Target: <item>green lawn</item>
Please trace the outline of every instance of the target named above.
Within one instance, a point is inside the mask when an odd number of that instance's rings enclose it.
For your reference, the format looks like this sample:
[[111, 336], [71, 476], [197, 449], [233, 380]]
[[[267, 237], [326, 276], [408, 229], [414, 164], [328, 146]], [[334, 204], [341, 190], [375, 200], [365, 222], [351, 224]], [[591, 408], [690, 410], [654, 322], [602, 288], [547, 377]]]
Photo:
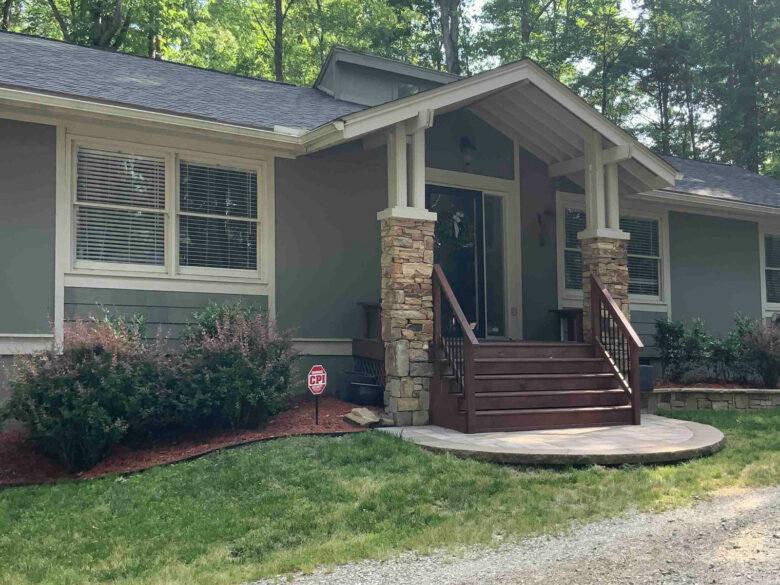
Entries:
[[0, 491], [0, 582], [7, 585], [35, 583], [68, 584], [102, 583], [229, 584], [315, 566], [366, 558], [382, 558], [407, 549], [426, 551], [434, 547], [491, 542], [495, 536], [518, 536], [566, 528], [574, 520], [591, 520], [620, 513], [632, 508], [657, 509], [685, 503], [694, 497], [722, 487], [780, 484], [780, 410], [761, 414], [687, 413], [678, 416], [716, 425], [727, 434], [727, 449], [710, 458], [679, 465], [609, 469], [597, 467], [559, 470], [505, 467], [432, 454], [377, 432], [333, 438], [293, 438], [241, 448], [131, 476]]

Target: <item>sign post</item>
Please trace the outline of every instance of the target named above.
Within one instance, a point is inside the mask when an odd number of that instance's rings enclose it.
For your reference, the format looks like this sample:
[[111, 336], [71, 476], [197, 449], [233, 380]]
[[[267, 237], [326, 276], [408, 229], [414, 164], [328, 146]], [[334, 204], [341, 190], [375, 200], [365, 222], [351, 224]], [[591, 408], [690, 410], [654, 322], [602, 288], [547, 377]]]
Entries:
[[313, 365], [310, 370], [307, 377], [308, 383], [308, 388], [315, 397], [315, 424], [319, 425], [319, 396], [324, 393], [327, 383], [327, 374], [325, 368], [321, 365]]

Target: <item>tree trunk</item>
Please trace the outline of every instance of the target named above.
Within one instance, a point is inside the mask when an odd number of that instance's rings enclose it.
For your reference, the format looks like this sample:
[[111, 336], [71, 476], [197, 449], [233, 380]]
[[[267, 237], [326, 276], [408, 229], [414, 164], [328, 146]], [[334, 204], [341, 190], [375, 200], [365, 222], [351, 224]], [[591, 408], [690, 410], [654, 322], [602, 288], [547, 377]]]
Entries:
[[13, 0], [3, 0], [2, 7], [2, 13], [0, 16], [0, 30], [7, 30], [10, 28], [11, 20], [11, 11]]
[[736, 52], [737, 58], [735, 62], [737, 87], [737, 102], [743, 109], [742, 123], [739, 125], [739, 115], [735, 121], [738, 125], [737, 134], [738, 138], [734, 155], [737, 162], [753, 172], [758, 172], [762, 161], [760, 142], [758, 76], [755, 54], [755, 31], [753, 19], [753, 6], [751, 0], [742, 1], [740, 13], [739, 34], [741, 45]]
[[456, 74], [461, 74], [461, 66], [459, 56], [459, 6], [460, 0], [438, 0], [440, 11], [442, 39], [442, 44], [444, 49], [446, 66], [447, 71]]
[[275, 12], [275, 22], [274, 45], [273, 49], [274, 53], [274, 67], [275, 79], [278, 81], [284, 81], [283, 46], [283, 31], [284, 27], [285, 13], [282, 0], [274, 0]]

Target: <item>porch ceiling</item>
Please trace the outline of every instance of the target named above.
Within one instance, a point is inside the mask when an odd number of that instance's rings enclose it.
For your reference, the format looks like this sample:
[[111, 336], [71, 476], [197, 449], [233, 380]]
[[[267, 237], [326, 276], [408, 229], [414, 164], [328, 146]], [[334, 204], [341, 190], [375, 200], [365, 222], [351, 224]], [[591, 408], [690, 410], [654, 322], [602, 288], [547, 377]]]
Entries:
[[[507, 88], [476, 100], [468, 104], [468, 108], [485, 121], [503, 132], [526, 150], [549, 165], [583, 157], [585, 138], [592, 128], [551, 96], [526, 79]], [[619, 170], [620, 191], [624, 194], [638, 193], [669, 185], [665, 181], [630, 155], [632, 145], [628, 143], [628, 157], [618, 162]], [[581, 169], [560, 174], [580, 185], [584, 185], [584, 173]], [[602, 145], [605, 150], [618, 145], [602, 134]]]

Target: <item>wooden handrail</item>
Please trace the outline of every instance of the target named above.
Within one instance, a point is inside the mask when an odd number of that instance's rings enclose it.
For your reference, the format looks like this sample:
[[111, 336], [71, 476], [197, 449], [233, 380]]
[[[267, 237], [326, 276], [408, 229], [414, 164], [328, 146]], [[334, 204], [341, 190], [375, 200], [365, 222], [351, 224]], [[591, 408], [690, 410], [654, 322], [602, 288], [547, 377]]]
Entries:
[[433, 268], [434, 279], [440, 284], [442, 293], [444, 294], [453, 311], [454, 316], [466, 338], [474, 345], [478, 345], [479, 343], [455, 295], [449, 282], [440, 265], [436, 264]]
[[644, 346], [635, 330], [608, 290], [595, 275], [590, 274], [590, 319], [592, 340], [612, 365], [624, 389], [630, 396], [632, 404], [633, 424], [639, 424], [641, 407], [640, 390], [639, 355]]
[[[440, 265], [433, 266], [434, 348], [434, 367], [437, 400], [445, 399], [442, 390], [443, 360], [447, 361], [452, 369], [455, 380], [462, 390], [466, 415], [466, 430], [475, 428], [476, 417], [475, 388], [475, 348], [479, 343]], [[452, 313], [453, 320], [460, 335], [451, 335], [443, 330], [443, 309], [445, 304]]]

